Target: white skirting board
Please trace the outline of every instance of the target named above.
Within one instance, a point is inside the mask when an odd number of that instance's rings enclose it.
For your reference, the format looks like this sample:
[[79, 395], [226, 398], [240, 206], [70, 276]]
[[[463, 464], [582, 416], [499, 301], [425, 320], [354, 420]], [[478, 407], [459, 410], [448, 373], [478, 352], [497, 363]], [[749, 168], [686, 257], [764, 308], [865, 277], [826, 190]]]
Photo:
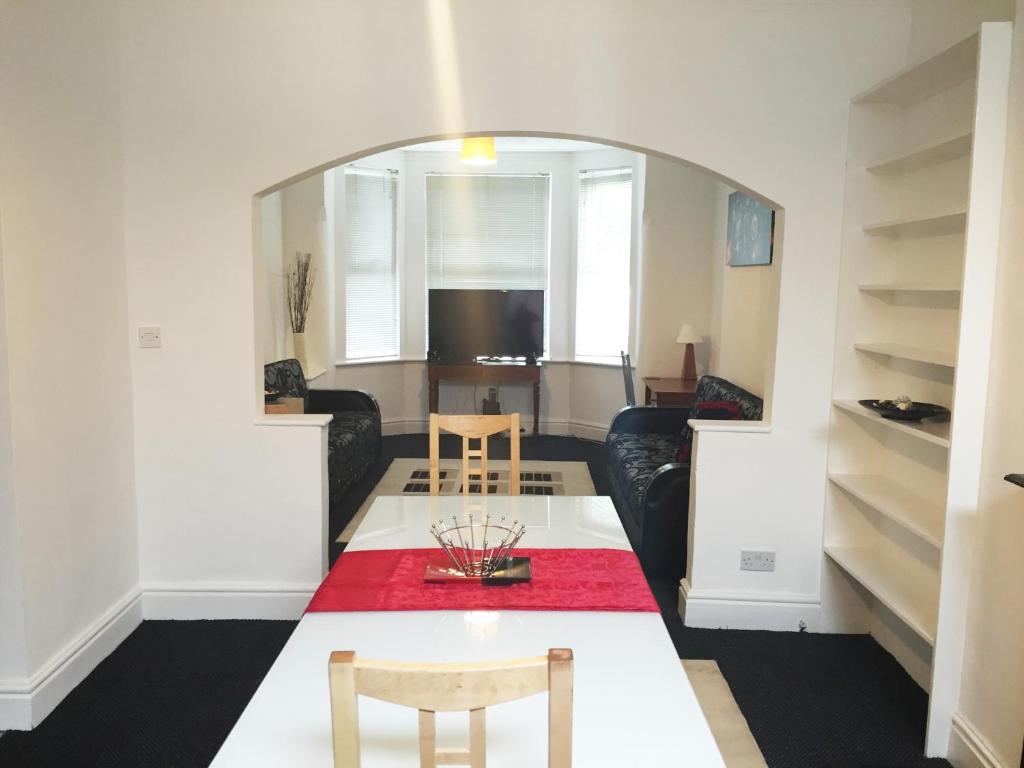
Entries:
[[960, 713], [953, 714], [949, 749], [947, 757], [955, 768], [1011, 768], [1012, 763], [1000, 759], [971, 723]]
[[192, 583], [153, 583], [143, 585], [142, 614], [148, 620], [260, 619], [265, 620], [299, 620], [319, 584], [310, 583], [280, 584]]
[[231, 619], [299, 620], [316, 588], [317, 584], [272, 584], [246, 585], [211, 583], [203, 584], [180, 584], [152, 584], [133, 591], [120, 600], [29, 678], [0, 679], [0, 730], [28, 730], [36, 726], [79, 684], [146, 619], [160, 620]]
[[701, 628], [724, 628], [750, 630], [793, 631], [819, 631], [819, 622], [821, 610], [820, 601], [817, 596], [794, 594], [778, 594], [703, 592], [692, 588], [687, 579], [682, 579], [679, 591], [679, 611], [686, 626]]
[[139, 626], [143, 618], [141, 594], [137, 589], [127, 594], [56, 654], [39, 670], [28, 678], [0, 680], [0, 730], [27, 730], [36, 726], [115, 649]]

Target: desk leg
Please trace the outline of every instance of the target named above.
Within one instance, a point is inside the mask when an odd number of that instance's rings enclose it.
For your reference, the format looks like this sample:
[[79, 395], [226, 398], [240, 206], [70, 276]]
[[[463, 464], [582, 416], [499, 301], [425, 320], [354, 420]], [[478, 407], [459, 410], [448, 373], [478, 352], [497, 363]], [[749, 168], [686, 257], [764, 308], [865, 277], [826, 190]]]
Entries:
[[645, 405], [650, 407], [652, 400], [652, 393], [650, 387], [645, 385]]
[[428, 399], [429, 403], [428, 407], [429, 413], [438, 413], [439, 401], [439, 381], [435, 379], [430, 381], [428, 390], [429, 392]]
[[533, 413], [534, 417], [533, 424], [533, 435], [539, 435], [539, 417], [540, 395], [540, 382], [538, 380], [533, 382]]

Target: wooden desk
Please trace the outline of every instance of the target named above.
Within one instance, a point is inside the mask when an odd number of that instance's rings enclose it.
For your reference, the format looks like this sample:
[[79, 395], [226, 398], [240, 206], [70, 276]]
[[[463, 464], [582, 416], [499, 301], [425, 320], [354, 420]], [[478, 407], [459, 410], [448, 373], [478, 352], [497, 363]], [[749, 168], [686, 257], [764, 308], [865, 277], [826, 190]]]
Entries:
[[428, 363], [427, 368], [429, 391], [429, 413], [437, 413], [439, 402], [439, 386], [441, 381], [467, 381], [480, 384], [487, 383], [504, 383], [533, 382], [533, 435], [539, 434], [539, 415], [541, 363], [477, 363]]
[[641, 378], [645, 386], [645, 405], [652, 405], [652, 395], [654, 400], [654, 404], [658, 406], [672, 406], [687, 407], [692, 405], [697, 384], [696, 380], [686, 381], [682, 379], [674, 378], [645, 377]]

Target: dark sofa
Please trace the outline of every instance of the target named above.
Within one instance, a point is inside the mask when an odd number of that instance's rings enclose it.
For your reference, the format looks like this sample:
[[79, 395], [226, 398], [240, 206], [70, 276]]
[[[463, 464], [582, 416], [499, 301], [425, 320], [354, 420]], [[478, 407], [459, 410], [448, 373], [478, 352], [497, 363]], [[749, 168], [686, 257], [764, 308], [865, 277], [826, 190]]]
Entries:
[[694, 406], [688, 408], [633, 406], [622, 409], [613, 419], [606, 442], [611, 494], [627, 534], [648, 575], [679, 580], [685, 574], [690, 483], [690, 462], [679, 462], [680, 447], [692, 441], [693, 431], [686, 423], [699, 403], [726, 401], [737, 404], [739, 418], [743, 420], [761, 420], [763, 410], [763, 400], [724, 379], [707, 375], [700, 379], [694, 397]]
[[328, 465], [330, 506], [332, 511], [338, 509], [338, 504], [350, 487], [364, 477], [368, 470], [375, 466], [381, 454], [382, 446], [381, 418], [379, 405], [373, 396], [362, 390], [309, 390], [300, 363], [294, 358], [266, 364], [264, 368], [265, 389], [278, 391], [287, 396], [305, 398], [305, 413], [333, 414], [333, 418], [328, 427]]

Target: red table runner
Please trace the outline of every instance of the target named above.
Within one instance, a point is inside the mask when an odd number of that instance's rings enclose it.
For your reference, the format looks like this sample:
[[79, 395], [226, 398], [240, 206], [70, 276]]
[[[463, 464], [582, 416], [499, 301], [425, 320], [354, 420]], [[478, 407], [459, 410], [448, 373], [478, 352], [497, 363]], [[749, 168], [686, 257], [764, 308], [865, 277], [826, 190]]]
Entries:
[[500, 586], [485, 586], [476, 581], [451, 584], [425, 583], [423, 577], [427, 562], [444, 556], [438, 548], [354, 551], [343, 553], [318, 589], [306, 610], [312, 612], [452, 610], [518, 610], [655, 612], [659, 610], [633, 551], [612, 549], [516, 549], [516, 557], [531, 557], [532, 581]]

